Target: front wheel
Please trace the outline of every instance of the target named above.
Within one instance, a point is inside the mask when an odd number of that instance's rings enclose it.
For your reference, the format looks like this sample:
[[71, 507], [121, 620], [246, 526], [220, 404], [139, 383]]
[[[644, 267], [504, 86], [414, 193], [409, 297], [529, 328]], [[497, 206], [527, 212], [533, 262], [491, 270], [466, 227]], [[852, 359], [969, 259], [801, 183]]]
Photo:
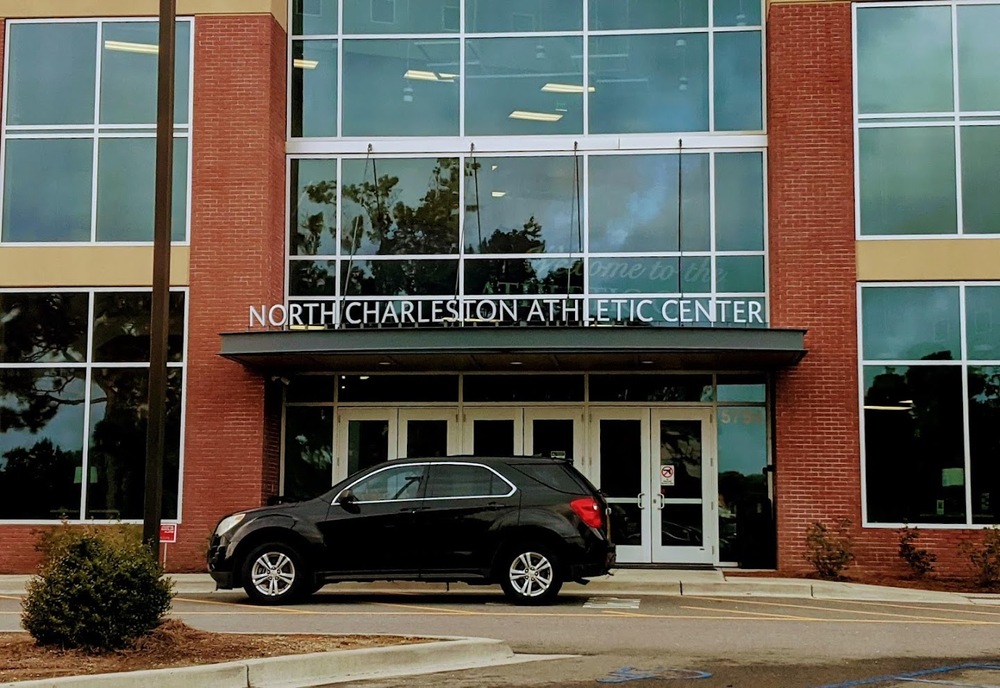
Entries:
[[537, 545], [515, 547], [509, 550], [503, 560], [501, 586], [508, 599], [519, 605], [540, 605], [549, 603], [556, 597], [563, 583], [557, 557], [548, 547]]
[[246, 558], [242, 573], [243, 587], [253, 603], [271, 605], [286, 604], [297, 600], [309, 593], [309, 576], [299, 554], [290, 546], [280, 543], [267, 543], [254, 548]]

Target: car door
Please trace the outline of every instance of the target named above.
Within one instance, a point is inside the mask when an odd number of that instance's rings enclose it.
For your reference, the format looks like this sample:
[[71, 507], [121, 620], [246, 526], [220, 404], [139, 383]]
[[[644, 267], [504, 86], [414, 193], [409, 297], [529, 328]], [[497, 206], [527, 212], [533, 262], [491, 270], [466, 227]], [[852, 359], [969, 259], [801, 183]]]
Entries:
[[[415, 514], [421, 503], [426, 479], [427, 463], [400, 462], [400, 465], [387, 465], [349, 483], [339, 494], [328, 510], [326, 519], [320, 526], [326, 550], [326, 568], [331, 577], [363, 579], [389, 576], [417, 577], [419, 569], [419, 549], [416, 536]], [[342, 498], [348, 488], [355, 499], [347, 503]]]
[[430, 579], [446, 574], [465, 573], [485, 573], [489, 566], [495, 549], [498, 530], [506, 523], [516, 524], [519, 494], [514, 485], [492, 468], [482, 464], [434, 462], [429, 465], [427, 488], [417, 520], [423, 547], [421, 578]]

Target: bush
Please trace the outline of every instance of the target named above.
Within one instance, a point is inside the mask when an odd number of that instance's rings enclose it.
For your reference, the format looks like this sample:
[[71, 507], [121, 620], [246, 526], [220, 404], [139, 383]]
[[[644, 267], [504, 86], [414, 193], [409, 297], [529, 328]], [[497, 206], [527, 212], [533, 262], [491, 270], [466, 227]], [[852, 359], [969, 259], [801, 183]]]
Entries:
[[848, 531], [851, 524], [850, 519], [842, 518], [832, 527], [818, 521], [811, 524], [807, 529], [806, 540], [807, 553], [805, 559], [822, 579], [839, 579], [843, 570], [854, 560], [853, 541]]
[[43, 535], [38, 546], [47, 556], [37, 573], [28, 583], [26, 597], [22, 604], [21, 623], [39, 645], [55, 645], [65, 648], [80, 648], [94, 653], [125, 648], [160, 624], [171, 603], [172, 583], [164, 578], [158, 562], [134, 530], [126, 526], [71, 528], [65, 524]]
[[899, 533], [899, 555], [910, 568], [916, 578], [923, 577], [933, 570], [937, 555], [929, 552], [926, 548], [918, 548], [915, 543], [919, 537], [918, 529], [905, 526]]
[[976, 545], [966, 542], [961, 547], [960, 552], [968, 557], [972, 565], [977, 583], [982, 587], [993, 588], [1000, 586], [1000, 529], [993, 526], [984, 530], [982, 544]]

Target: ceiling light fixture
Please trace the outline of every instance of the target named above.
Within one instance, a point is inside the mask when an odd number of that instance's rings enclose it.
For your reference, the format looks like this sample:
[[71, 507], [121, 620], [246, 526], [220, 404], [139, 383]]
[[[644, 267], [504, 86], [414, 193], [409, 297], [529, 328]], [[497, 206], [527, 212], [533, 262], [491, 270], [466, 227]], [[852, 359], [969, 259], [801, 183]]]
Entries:
[[563, 114], [516, 110], [510, 113], [509, 118], [515, 119], [544, 122], [557, 122], [563, 118]]
[[319, 64], [318, 60], [313, 60], [298, 58], [293, 60], [293, 66], [294, 68], [311, 70], [316, 68]]
[[151, 44], [106, 40], [104, 45], [107, 50], [125, 52], [156, 55], [159, 52], [157, 44]]
[[507, 192], [503, 191], [492, 191], [491, 194], [493, 198], [502, 198], [507, 195]]
[[878, 405], [865, 405], [863, 409], [868, 410], [893, 411], [907, 411], [912, 410], [912, 406], [900, 406]]
[[430, 71], [409, 69], [404, 74], [404, 79], [427, 81], [438, 81], [438, 77], [436, 73]]
[[[551, 82], [545, 84], [541, 89], [542, 92], [569, 94], [582, 94], [585, 90], [584, 86], [580, 85], [557, 83]], [[585, 91], [592, 93], [596, 91], [595, 86], [588, 86]]]

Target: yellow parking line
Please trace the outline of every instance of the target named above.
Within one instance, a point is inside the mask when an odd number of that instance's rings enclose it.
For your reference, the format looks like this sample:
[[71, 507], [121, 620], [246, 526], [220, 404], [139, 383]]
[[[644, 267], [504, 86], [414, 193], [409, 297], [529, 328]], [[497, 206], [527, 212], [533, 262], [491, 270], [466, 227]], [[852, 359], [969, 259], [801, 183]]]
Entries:
[[[819, 606], [815, 605], [800, 605], [784, 603], [753, 601], [740, 599], [741, 603], [787, 608], [805, 609], [813, 611], [824, 611], [848, 614], [856, 614], [886, 616], [910, 620], [957, 621], [951, 617], [927, 616], [921, 616], [888, 612], [882, 612]], [[693, 597], [696, 599], [702, 599], [712, 601], [734, 601], [730, 598]]]
[[[802, 621], [822, 620], [814, 617], [808, 617], [785, 614], [778, 614], [763, 612], [752, 612], [737, 610], [715, 610], [711, 608], [688, 606], [681, 606], [681, 608], [702, 611], [712, 611], [721, 614], [741, 614], [766, 619], [776, 619]], [[718, 617], [722, 619], [728, 617]]]
[[[936, 609], [935, 607], [908, 605], [894, 603], [867, 601], [852, 601], [853, 604], [864, 604], [876, 606], [885, 606], [895, 608], [920, 610], [929, 611]], [[957, 614], [963, 614], [980, 615], [994, 617], [1000, 617], [1000, 611], [995, 612], [982, 610], [968, 610], [964, 609], [948, 609], [947, 611], [953, 612]]]
[[12, 600], [19, 601], [23, 598], [16, 596], [0, 595], [0, 599]]
[[388, 607], [421, 611], [430, 611], [436, 613], [440, 613], [456, 615], [477, 616], [487, 615], [489, 613], [464, 610], [458, 610], [441, 607], [430, 607], [397, 603], [377, 602], [375, 604]]

